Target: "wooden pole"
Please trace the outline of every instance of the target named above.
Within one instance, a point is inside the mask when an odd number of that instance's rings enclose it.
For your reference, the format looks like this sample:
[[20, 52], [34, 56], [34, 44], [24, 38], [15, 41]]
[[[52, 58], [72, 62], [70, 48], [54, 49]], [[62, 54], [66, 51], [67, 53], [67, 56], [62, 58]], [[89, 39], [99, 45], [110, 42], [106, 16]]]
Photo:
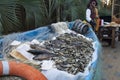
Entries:
[[[116, 1], [112, 0], [112, 11], [111, 20], [114, 14], [114, 2]], [[112, 19], [112, 21], [113, 21], [113, 20]]]

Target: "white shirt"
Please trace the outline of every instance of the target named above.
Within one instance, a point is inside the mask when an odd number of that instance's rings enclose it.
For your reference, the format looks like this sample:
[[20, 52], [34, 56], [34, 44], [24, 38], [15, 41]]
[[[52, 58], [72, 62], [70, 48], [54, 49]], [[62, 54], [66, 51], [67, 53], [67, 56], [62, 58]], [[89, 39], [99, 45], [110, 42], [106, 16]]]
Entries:
[[88, 9], [86, 11], [86, 20], [89, 22], [92, 20], [90, 16], [91, 15], [91, 11], [92, 10]]

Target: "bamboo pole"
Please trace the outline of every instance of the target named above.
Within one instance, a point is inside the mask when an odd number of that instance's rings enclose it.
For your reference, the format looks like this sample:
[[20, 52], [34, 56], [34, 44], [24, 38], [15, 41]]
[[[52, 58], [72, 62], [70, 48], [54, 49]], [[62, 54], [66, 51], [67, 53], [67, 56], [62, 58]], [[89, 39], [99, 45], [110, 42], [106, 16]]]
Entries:
[[[112, 1], [112, 11], [111, 20], [114, 14], [114, 5], [115, 1], [113, 0]], [[113, 21], [113, 20], [112, 19], [112, 21]]]

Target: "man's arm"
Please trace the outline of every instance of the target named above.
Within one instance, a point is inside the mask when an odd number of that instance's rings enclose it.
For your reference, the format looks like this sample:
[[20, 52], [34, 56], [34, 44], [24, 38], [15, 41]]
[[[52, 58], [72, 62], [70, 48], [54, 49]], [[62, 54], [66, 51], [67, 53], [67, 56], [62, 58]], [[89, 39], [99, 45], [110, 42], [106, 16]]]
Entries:
[[90, 9], [87, 9], [86, 12], [86, 20], [89, 22], [92, 20], [90, 16], [91, 14], [91, 13]]

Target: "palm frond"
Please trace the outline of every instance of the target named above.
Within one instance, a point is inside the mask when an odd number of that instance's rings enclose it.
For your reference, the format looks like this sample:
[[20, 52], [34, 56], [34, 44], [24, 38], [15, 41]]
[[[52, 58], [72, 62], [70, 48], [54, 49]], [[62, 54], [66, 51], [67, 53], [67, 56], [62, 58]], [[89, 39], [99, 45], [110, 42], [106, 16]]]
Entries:
[[[15, 8], [16, 1], [14, 0], [11, 1], [11, 2], [7, 0], [2, 1], [4, 0], [2, 0], [0, 4], [0, 15], [1, 13], [0, 21], [2, 25], [3, 31], [3, 32], [7, 33], [13, 31], [15, 31], [16, 28], [14, 28], [17, 27], [20, 28], [17, 26], [20, 26], [20, 24], [17, 18], [16, 19]], [[14, 27], [12, 26], [16, 26]]]
[[[85, 19], [85, 14], [86, 6], [89, 0], [1, 0], [0, 3], [0, 27], [1, 31], [10, 32], [21, 31], [26, 30], [33, 29], [40, 26], [47, 25], [48, 25], [54, 22], [61, 21], [71, 21], [79, 18], [81, 19]], [[110, 10], [104, 8], [104, 9], [99, 6], [101, 5], [98, 6], [99, 10], [99, 14], [102, 15], [109, 15], [110, 11]], [[100, 4], [100, 0], [98, 0], [99, 4]]]

